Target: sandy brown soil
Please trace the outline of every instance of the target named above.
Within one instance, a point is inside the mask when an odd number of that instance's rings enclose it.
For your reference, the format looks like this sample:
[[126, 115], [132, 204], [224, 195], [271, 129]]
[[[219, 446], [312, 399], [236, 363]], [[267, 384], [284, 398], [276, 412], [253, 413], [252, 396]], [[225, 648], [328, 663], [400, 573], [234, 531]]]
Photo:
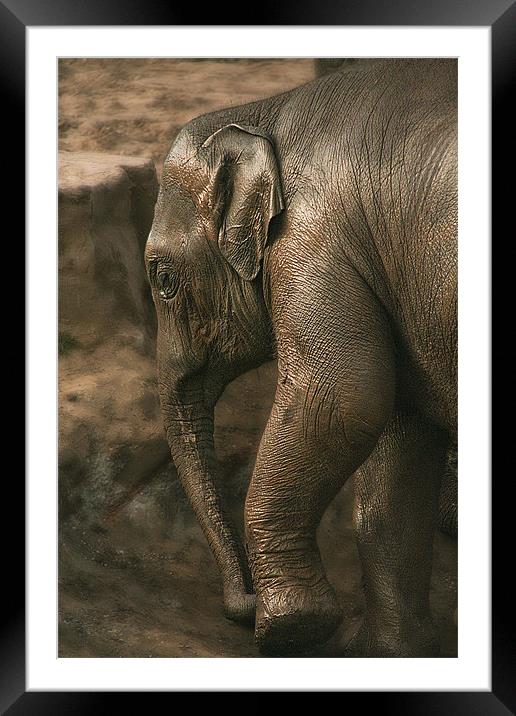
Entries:
[[[146, 339], [140, 309], [129, 315], [109, 293], [110, 275], [83, 270], [80, 281], [92, 280], [89, 288], [77, 292], [78, 271], [73, 243], [63, 255], [72, 257], [60, 274], [60, 312], [63, 347], [60, 357], [60, 565], [59, 576], [59, 656], [186, 657], [258, 656], [251, 631], [223, 618], [220, 583], [215, 564], [180, 487], [165, 444], [158, 407], [152, 335]], [[191, 118], [205, 112], [275, 94], [313, 78], [313, 66], [310, 60], [204, 61], [180, 60], [74, 60], [59, 61], [59, 149], [152, 158], [158, 173], [176, 131]], [[254, 457], [274, 393], [275, 366], [271, 364], [240, 378], [227, 388], [216, 410], [216, 445], [235, 514], [241, 522], [242, 504]], [[360, 569], [351, 527], [352, 485], [350, 481], [328, 511], [319, 530], [321, 548], [331, 581], [335, 584], [345, 613], [342, 629], [319, 654], [339, 656], [348, 637], [358, 623], [363, 609]], [[443, 656], [456, 656], [456, 544], [438, 534], [431, 598], [434, 617], [441, 633]], [[114, 217], [107, 235], [112, 261], [119, 255], [117, 241], [129, 241], [135, 228], [120, 229], [120, 221]], [[135, 265], [120, 260], [132, 283], [140, 281]], [[71, 230], [65, 235], [78, 246], [90, 246], [92, 238], [86, 231], [82, 244]], [[81, 311], [69, 310], [80, 295]]]
[[177, 130], [192, 118], [214, 110], [264, 98], [282, 92], [311, 80], [315, 76], [312, 60], [242, 60], [234, 61], [138, 59], [68, 59], [59, 62], [59, 148], [68, 151], [104, 151], [117, 154], [151, 157], [155, 161], [159, 177], [164, 159]]

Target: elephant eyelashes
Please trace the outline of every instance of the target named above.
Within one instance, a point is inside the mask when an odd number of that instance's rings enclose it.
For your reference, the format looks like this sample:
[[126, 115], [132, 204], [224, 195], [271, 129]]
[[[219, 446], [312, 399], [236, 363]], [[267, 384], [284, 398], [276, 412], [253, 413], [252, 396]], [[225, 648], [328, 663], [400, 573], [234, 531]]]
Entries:
[[170, 270], [158, 270], [156, 274], [156, 282], [159, 296], [164, 299], [169, 299], [173, 298], [177, 291], [179, 284], [179, 282], [176, 274]]

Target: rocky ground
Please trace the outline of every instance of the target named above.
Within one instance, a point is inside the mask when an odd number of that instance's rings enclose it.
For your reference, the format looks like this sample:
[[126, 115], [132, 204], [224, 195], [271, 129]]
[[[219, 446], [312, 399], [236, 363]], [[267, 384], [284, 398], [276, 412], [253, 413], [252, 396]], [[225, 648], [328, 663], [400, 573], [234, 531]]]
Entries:
[[[59, 63], [59, 143], [60, 147], [59, 240], [59, 446], [60, 567], [59, 572], [59, 656], [190, 657], [258, 656], [251, 631], [227, 621], [223, 616], [220, 584], [213, 559], [182, 492], [165, 443], [157, 399], [154, 349], [155, 325], [141, 258], [163, 160], [178, 129], [189, 119], [207, 111], [271, 95], [310, 80], [314, 71], [311, 60], [251, 60], [237, 61], [69, 59]], [[242, 504], [256, 449], [275, 393], [275, 366], [271, 363], [231, 383], [216, 407], [216, 444], [235, 514], [241, 523]], [[330, 579], [336, 587], [346, 615], [341, 630], [319, 655], [339, 656], [363, 609], [359, 565], [351, 528], [352, 485], [350, 481], [328, 511], [319, 529], [319, 539]], [[434, 616], [441, 632], [444, 656], [456, 656], [456, 543], [436, 534], [436, 554], [431, 597]]]

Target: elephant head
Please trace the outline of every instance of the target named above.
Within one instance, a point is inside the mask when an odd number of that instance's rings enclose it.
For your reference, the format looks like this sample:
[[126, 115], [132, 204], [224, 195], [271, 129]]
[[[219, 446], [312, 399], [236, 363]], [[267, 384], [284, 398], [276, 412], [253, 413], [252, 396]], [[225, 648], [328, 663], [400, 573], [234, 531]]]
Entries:
[[187, 126], [176, 139], [166, 160], [152, 227], [146, 246], [145, 261], [158, 319], [158, 382], [163, 419], [172, 456], [183, 486], [212, 550], [222, 575], [226, 616], [238, 620], [251, 619], [254, 613], [254, 597], [244, 549], [229, 515], [220, 486], [213, 437], [215, 404], [227, 383], [240, 374], [272, 357], [273, 343], [271, 326], [263, 295], [261, 269], [270, 220], [283, 209], [283, 203], [277, 162], [271, 138], [258, 129], [231, 124], [212, 132], [205, 140], [197, 126]]

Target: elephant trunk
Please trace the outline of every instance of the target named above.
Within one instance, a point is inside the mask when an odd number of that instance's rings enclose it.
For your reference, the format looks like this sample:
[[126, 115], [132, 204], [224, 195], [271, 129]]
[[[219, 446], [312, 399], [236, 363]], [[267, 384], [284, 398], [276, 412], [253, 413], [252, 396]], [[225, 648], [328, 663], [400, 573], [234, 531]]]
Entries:
[[219, 472], [214, 446], [214, 405], [207, 404], [201, 379], [189, 378], [174, 381], [174, 385], [161, 390], [161, 402], [167, 436], [174, 462], [187, 497], [206, 537], [222, 575], [224, 594], [224, 611], [227, 618], [243, 622], [254, 622], [255, 597], [252, 593], [252, 582], [243, 545], [223, 498], [219, 485]]

